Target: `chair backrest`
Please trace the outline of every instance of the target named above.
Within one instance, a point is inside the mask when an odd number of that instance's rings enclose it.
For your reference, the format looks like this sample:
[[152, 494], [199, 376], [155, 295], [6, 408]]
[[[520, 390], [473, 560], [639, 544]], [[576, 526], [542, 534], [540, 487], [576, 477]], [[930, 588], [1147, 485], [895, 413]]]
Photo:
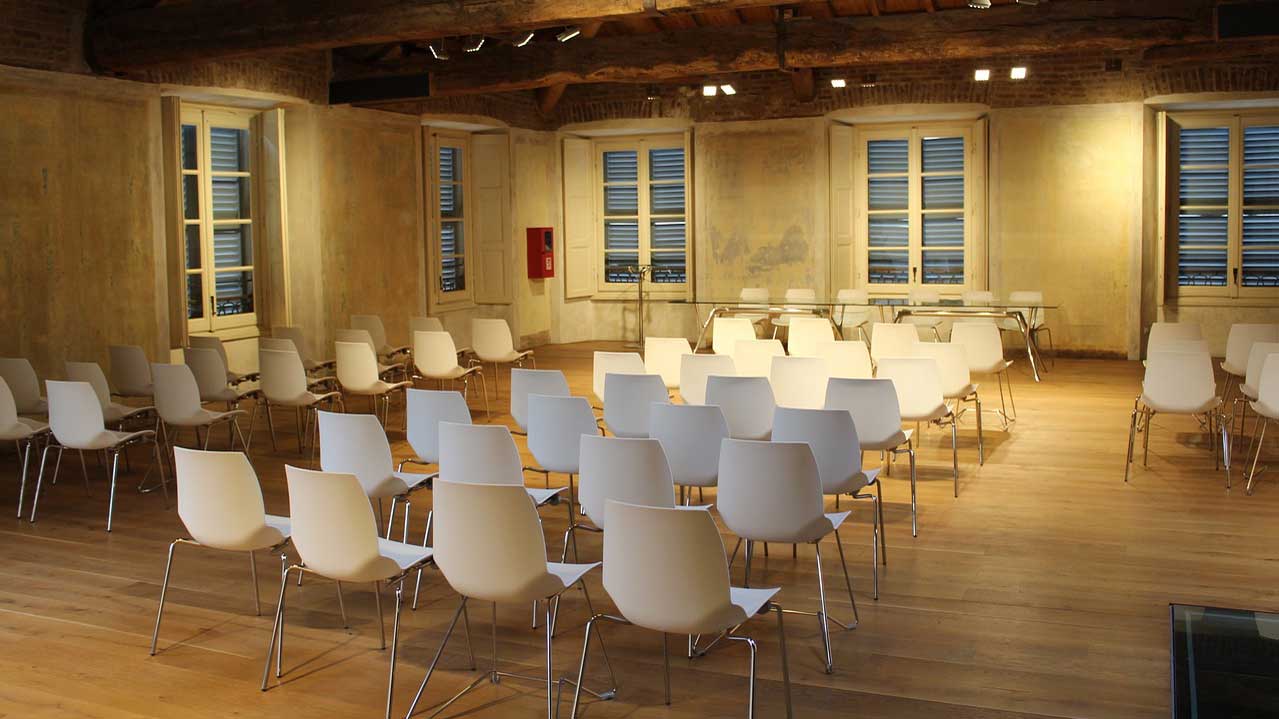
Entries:
[[1201, 339], [1194, 340], [1172, 340], [1161, 343], [1160, 347], [1155, 351], [1187, 352], [1196, 353], [1207, 353], [1211, 354], [1207, 340]]
[[375, 414], [341, 413], [318, 411], [321, 469], [327, 472], [350, 474], [356, 476], [366, 495], [370, 495], [391, 476], [394, 470], [392, 454], [384, 429]]
[[1261, 369], [1257, 387], [1258, 398], [1254, 405], [1254, 409], [1264, 413], [1269, 418], [1279, 418], [1279, 353], [1270, 353], [1266, 358]]
[[651, 630], [674, 634], [714, 633], [726, 628], [725, 621], [733, 622], [728, 566], [720, 534], [711, 513], [704, 510], [638, 506], [616, 501], [606, 501], [604, 513], [609, 530], [605, 533], [603, 583], [605, 590], [623, 616], [634, 624]]
[[651, 407], [649, 436], [662, 444], [675, 484], [700, 487], [715, 486], [718, 475], [718, 460], [721, 441], [730, 436], [729, 428], [721, 408], [713, 405], [683, 405], [667, 404]]
[[426, 378], [443, 377], [458, 367], [456, 346], [451, 336], [446, 332], [417, 331], [413, 333], [413, 351], [412, 356], [415, 367]]
[[247, 456], [241, 451], [204, 451], [175, 446], [174, 451], [178, 514], [191, 537], [203, 545], [219, 549], [234, 550], [262, 548], [249, 546], [265, 526], [265, 509], [258, 478]]
[[91, 386], [85, 382], [60, 381], [46, 380], [46, 386], [48, 395], [50, 428], [58, 443], [70, 448], [85, 447], [105, 430], [105, 423], [101, 405]]
[[15, 402], [12, 393], [4, 379], [0, 376], [0, 431], [13, 427], [18, 424], [18, 416]]
[[441, 320], [435, 317], [417, 316], [412, 316], [410, 319], [410, 335], [420, 331], [437, 332], [443, 332], [445, 329]]
[[306, 340], [305, 333], [302, 327], [296, 326], [272, 326], [272, 333], [273, 337], [283, 339], [287, 339], [291, 341], [304, 362], [309, 361], [316, 361], [311, 349]]
[[829, 320], [823, 317], [795, 317], [791, 320], [788, 338], [787, 352], [790, 356], [799, 357], [815, 357], [818, 344], [835, 340], [833, 328]]
[[849, 411], [840, 409], [798, 409], [779, 407], [775, 412], [772, 442], [802, 442], [808, 444], [813, 452], [824, 494], [844, 494], [862, 488], [866, 482], [855, 482], [862, 471], [860, 442], [854, 420]]
[[368, 332], [376, 350], [380, 351], [389, 345], [384, 325], [379, 315], [363, 314], [351, 314], [350, 319], [351, 328], [363, 329]]
[[921, 343], [917, 348], [920, 357], [928, 357], [936, 362], [938, 369], [938, 378], [943, 396], [950, 399], [966, 396], [971, 383], [971, 375], [964, 347], [953, 343], [933, 342], [935, 343]]
[[492, 319], [474, 318], [472, 322], [472, 348], [478, 358], [484, 361], [492, 361], [502, 359], [514, 351], [514, 344], [509, 325], [502, 319]]
[[[111, 404], [110, 391], [107, 379], [101, 367], [96, 362], [81, 362], [65, 361], [65, 370], [67, 379], [71, 381], [86, 382], [92, 387], [104, 410]], [[0, 426], [4, 426], [4, 422], [0, 420]]]
[[589, 402], [584, 397], [538, 395], [532, 393], [528, 398], [528, 435], [527, 444], [529, 451], [543, 469], [552, 472], [574, 474], [579, 473], [580, 447], [580, 436], [585, 435], [597, 435], [599, 431]]
[[833, 378], [828, 381], [825, 409], [838, 409], [848, 411], [852, 417], [862, 444], [872, 446], [887, 442], [901, 431], [902, 419], [897, 394], [892, 381], [885, 379], [857, 379]]
[[784, 299], [789, 302], [806, 302], [810, 303], [815, 301], [816, 297], [816, 293], [814, 289], [810, 288], [788, 288], [784, 294]]
[[715, 317], [712, 326], [712, 351], [717, 354], [731, 354], [736, 343], [741, 340], [756, 340], [755, 327], [751, 320], [743, 317]]
[[343, 388], [356, 391], [366, 390], [375, 386], [379, 382], [377, 357], [371, 345], [363, 341], [351, 342], [339, 341], [335, 343], [336, 349], [336, 377]]
[[739, 295], [739, 299], [743, 302], [758, 303], [767, 303], [769, 299], [769, 290], [765, 287], [749, 287], [742, 288]]
[[292, 542], [303, 563], [310, 569], [324, 576], [340, 581], [368, 581], [364, 574], [368, 567], [379, 560], [378, 530], [372, 507], [355, 475], [309, 470], [286, 464]]
[[1148, 356], [1142, 387], [1144, 401], [1154, 409], [1168, 413], [1189, 413], [1199, 411], [1216, 397], [1216, 386], [1210, 355], [1206, 352], [1186, 352], [1158, 350]]
[[747, 339], [737, 341], [730, 353], [739, 376], [746, 376], [767, 377], [771, 369], [771, 364], [774, 357], [787, 355], [780, 341], [775, 339]]
[[876, 365], [884, 358], [891, 357], [911, 357], [916, 355], [916, 347], [920, 344], [917, 327], [909, 323], [874, 323], [872, 328], [870, 354]]
[[225, 369], [229, 367], [229, 362], [224, 344], [220, 338], [214, 335], [191, 334], [188, 338], [188, 346], [192, 348], [211, 350], [218, 354]]
[[192, 370], [186, 364], [173, 364], [153, 363], [151, 370], [154, 382], [154, 401], [157, 413], [164, 422], [170, 424], [181, 424], [200, 414], [201, 406], [201, 398], [199, 388]]
[[537, 512], [523, 487], [450, 481], [442, 477], [434, 485], [432, 498], [434, 513], [434, 561], [452, 588], [463, 596], [481, 601], [519, 602], [549, 597], [558, 587], [547, 571], [546, 546]]
[[150, 363], [143, 349], [135, 345], [110, 345], [109, 349], [111, 382], [117, 393], [126, 396], [149, 396], [153, 393]]
[[814, 357], [795, 357], [777, 356], [773, 358], [770, 373], [770, 381], [777, 405], [783, 407], [818, 409], [823, 406], [829, 374], [827, 368], [826, 360]]
[[643, 374], [648, 373], [643, 359], [637, 352], [616, 352], [594, 351], [593, 356], [593, 367], [592, 392], [599, 401], [603, 402], [605, 391], [605, 375], [610, 374]]
[[502, 425], [478, 425], [441, 421], [438, 425], [440, 449], [439, 465], [440, 477], [448, 481], [487, 484], [505, 484], [523, 486], [523, 471], [519, 453], [509, 429]]
[[736, 376], [736, 366], [731, 356], [724, 354], [689, 354], [681, 356], [680, 375], [680, 395], [684, 403], [696, 405], [705, 404], [706, 383], [708, 377], [713, 375], [726, 376]]
[[528, 397], [532, 394], [552, 396], [570, 396], [567, 380], [560, 370], [544, 370], [512, 368], [510, 378], [510, 414], [522, 431], [528, 432]]
[[950, 338], [951, 343], [963, 348], [965, 360], [970, 372], [985, 373], [1001, 372], [1005, 367], [1002, 340], [998, 326], [989, 322], [955, 322], [952, 326]]
[[655, 404], [669, 403], [669, 397], [665, 384], [660, 376], [652, 374], [610, 374], [606, 376], [603, 410], [604, 420], [610, 432], [619, 437], [649, 437], [651, 407]]
[[773, 413], [776, 406], [773, 393], [767, 377], [729, 377], [712, 375], [706, 380], [706, 404], [720, 406], [730, 430], [730, 436], [737, 439], [767, 440], [771, 434]]
[[580, 480], [578, 496], [581, 502], [582, 510], [600, 528], [606, 528], [605, 504], [609, 499], [638, 505], [671, 508], [675, 506], [672, 473], [660, 442], [655, 439], [607, 437], [596, 435], [583, 435], [580, 439]]
[[291, 339], [283, 337], [267, 337], [263, 336], [258, 338], [258, 346], [259, 350], [283, 351], [299, 354], [295, 342]]
[[472, 418], [464, 397], [460, 392], [413, 389], [408, 389], [406, 393], [407, 439], [418, 459], [431, 463], [438, 463], [440, 459], [440, 437], [439, 426], [442, 421], [470, 425]]
[[375, 357], [381, 348], [374, 343], [372, 336], [366, 329], [360, 328], [340, 328], [335, 330], [335, 341], [339, 343], [362, 343], [368, 346], [374, 353]]
[[822, 486], [813, 452], [807, 442], [771, 442], [725, 439], [721, 447], [717, 507], [726, 527], [733, 533], [744, 539], [781, 542], [795, 539], [823, 516], [824, 510]]
[[834, 315], [837, 323], [842, 329], [845, 336], [858, 326], [870, 320], [871, 315], [877, 311], [869, 305], [870, 300], [868, 291], [863, 289], [842, 289], [838, 291], [836, 299], [838, 303], [848, 303], [855, 306], [839, 305], [834, 310]]
[[868, 348], [861, 340], [819, 342], [814, 355], [826, 361], [826, 367], [829, 377], [852, 378], [869, 378], [873, 376], [873, 368]]
[[1279, 342], [1257, 342], [1252, 345], [1249, 354], [1244, 383], [1255, 390], [1260, 380], [1260, 376], [1265, 360], [1270, 354], [1279, 353]]
[[994, 300], [992, 291], [987, 290], [967, 290], [962, 293], [962, 301], [965, 306], [974, 306], [978, 307], [985, 306], [992, 304]]
[[286, 403], [296, 401], [308, 393], [306, 373], [300, 355], [291, 349], [287, 350], [266, 349], [259, 347], [260, 386], [264, 395], [268, 401]]
[[191, 371], [196, 383], [201, 401], [212, 401], [219, 398], [228, 388], [227, 371], [220, 355], [214, 349], [191, 347], [185, 347], [183, 351], [185, 364]]
[[1173, 341], [1196, 340], [1202, 339], [1202, 326], [1196, 323], [1154, 322], [1150, 328], [1147, 345], [1147, 355], [1164, 349], [1166, 344]]
[[901, 415], [907, 421], [913, 421], [917, 418], [931, 414], [944, 403], [939, 366], [933, 358], [886, 358], [879, 363], [877, 376], [892, 381], [898, 397], [898, 403]]
[[1279, 341], [1279, 324], [1259, 324], [1233, 323], [1230, 328], [1228, 336], [1224, 363], [1233, 373], [1238, 374], [1246, 371], [1249, 355], [1253, 344], [1257, 342], [1274, 342]]
[[940, 293], [938, 290], [929, 288], [913, 288], [908, 291], [908, 304], [913, 306], [928, 305], [936, 305], [940, 303]]
[[680, 362], [683, 355], [692, 353], [691, 345], [687, 339], [682, 337], [645, 337], [644, 358], [645, 369], [647, 373], [660, 375], [667, 389], [678, 389], [680, 385]]
[[0, 375], [8, 384], [13, 395], [20, 414], [35, 412], [44, 413], [40, 403], [40, 395], [39, 380], [30, 362], [24, 358], [0, 358]]

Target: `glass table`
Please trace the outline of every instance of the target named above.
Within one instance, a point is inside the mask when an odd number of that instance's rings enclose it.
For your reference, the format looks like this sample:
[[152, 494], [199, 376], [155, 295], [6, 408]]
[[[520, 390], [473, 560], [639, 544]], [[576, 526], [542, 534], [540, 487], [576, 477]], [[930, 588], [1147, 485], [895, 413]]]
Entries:
[[1041, 381], [1042, 356], [1036, 342], [1032, 327], [1041, 320], [1044, 312], [1059, 309], [1061, 305], [989, 303], [978, 306], [965, 305], [957, 301], [925, 305], [911, 305], [903, 299], [889, 298], [873, 298], [868, 302], [852, 302], [831, 298], [819, 298], [809, 301], [799, 301], [771, 298], [765, 301], [746, 301], [737, 298], [718, 300], [714, 299], [672, 300], [672, 304], [688, 304], [711, 309], [701, 328], [694, 351], [699, 351], [715, 318], [722, 316], [764, 316], [770, 319], [786, 315], [815, 315], [830, 318], [838, 336], [842, 339], [842, 319], [851, 310], [872, 310], [878, 314], [880, 321], [900, 322], [909, 317], [927, 317], [941, 319], [974, 319], [1011, 320], [1019, 329], [1035, 382]]
[[1279, 717], [1279, 614], [1188, 605], [1172, 604], [1170, 608], [1171, 632], [1172, 716], [1176, 719], [1210, 719], [1230, 717]]

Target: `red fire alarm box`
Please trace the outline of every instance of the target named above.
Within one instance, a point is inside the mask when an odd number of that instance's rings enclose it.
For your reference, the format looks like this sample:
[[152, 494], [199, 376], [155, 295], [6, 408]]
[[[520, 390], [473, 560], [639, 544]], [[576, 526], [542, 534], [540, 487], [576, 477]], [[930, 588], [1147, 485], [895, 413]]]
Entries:
[[553, 228], [545, 227], [527, 228], [526, 233], [527, 245], [528, 277], [535, 279], [550, 278], [554, 277], [553, 240]]

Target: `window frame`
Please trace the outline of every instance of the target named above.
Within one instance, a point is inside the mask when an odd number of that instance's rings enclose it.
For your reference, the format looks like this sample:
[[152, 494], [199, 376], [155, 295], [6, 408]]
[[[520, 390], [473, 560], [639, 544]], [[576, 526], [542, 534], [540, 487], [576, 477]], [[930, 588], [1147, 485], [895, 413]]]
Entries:
[[[428, 197], [428, 249], [432, 306], [453, 309], [474, 305], [475, 273], [473, 224], [470, 220], [470, 205], [475, 200], [472, 192], [473, 160], [471, 133], [427, 128], [429, 132], [428, 142], [424, 143], [426, 190]], [[461, 212], [459, 216], [442, 217], [440, 209], [440, 191], [444, 183], [440, 179], [440, 147], [455, 147], [461, 150], [461, 181], [447, 183], [461, 188]], [[449, 255], [462, 258], [462, 289], [445, 291], [443, 285], [442, 227], [445, 222], [458, 223], [462, 229], [463, 252]]]

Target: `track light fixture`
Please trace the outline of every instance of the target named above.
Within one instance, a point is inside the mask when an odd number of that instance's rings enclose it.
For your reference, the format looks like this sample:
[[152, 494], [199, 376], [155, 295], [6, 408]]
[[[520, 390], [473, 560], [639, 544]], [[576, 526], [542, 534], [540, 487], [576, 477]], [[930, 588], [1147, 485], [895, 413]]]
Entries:
[[571, 26], [565, 28], [556, 35], [556, 39], [560, 42], [566, 42], [580, 35], [581, 31], [578, 26]]
[[866, 88], [872, 88], [876, 86], [877, 82], [877, 76], [873, 73], [868, 73], [862, 78], [861, 87]]
[[428, 46], [433, 58], [437, 60], [449, 60], [449, 54], [444, 46], [442, 42], [431, 42]]
[[736, 94], [736, 90], [732, 84], [723, 84], [719, 86], [720, 91], [725, 95], [731, 96]]
[[528, 31], [522, 35], [518, 36], [514, 43], [515, 47], [520, 48], [524, 47], [530, 42], [531, 42], [535, 35], [535, 31]]
[[974, 70], [974, 81], [979, 82], [984, 82], [989, 81], [991, 74], [991, 70], [984, 68]]
[[968, 0], [967, 5], [969, 8], [976, 9], [989, 9], [993, 6], [991, 0]]
[[1027, 78], [1027, 67], [1022, 66], [1011, 67], [1010, 74], [1010, 79], [1015, 80], [1021, 80]]
[[464, 47], [464, 51], [469, 53], [478, 52], [484, 45], [486, 39], [483, 35], [476, 38], [472, 38]]
[[832, 78], [830, 81], [831, 86], [838, 89], [846, 87], [846, 80], [843, 78]]
[[717, 86], [713, 84], [705, 84], [702, 88], [702, 95], [705, 97], [713, 97], [717, 94], [718, 90]]

